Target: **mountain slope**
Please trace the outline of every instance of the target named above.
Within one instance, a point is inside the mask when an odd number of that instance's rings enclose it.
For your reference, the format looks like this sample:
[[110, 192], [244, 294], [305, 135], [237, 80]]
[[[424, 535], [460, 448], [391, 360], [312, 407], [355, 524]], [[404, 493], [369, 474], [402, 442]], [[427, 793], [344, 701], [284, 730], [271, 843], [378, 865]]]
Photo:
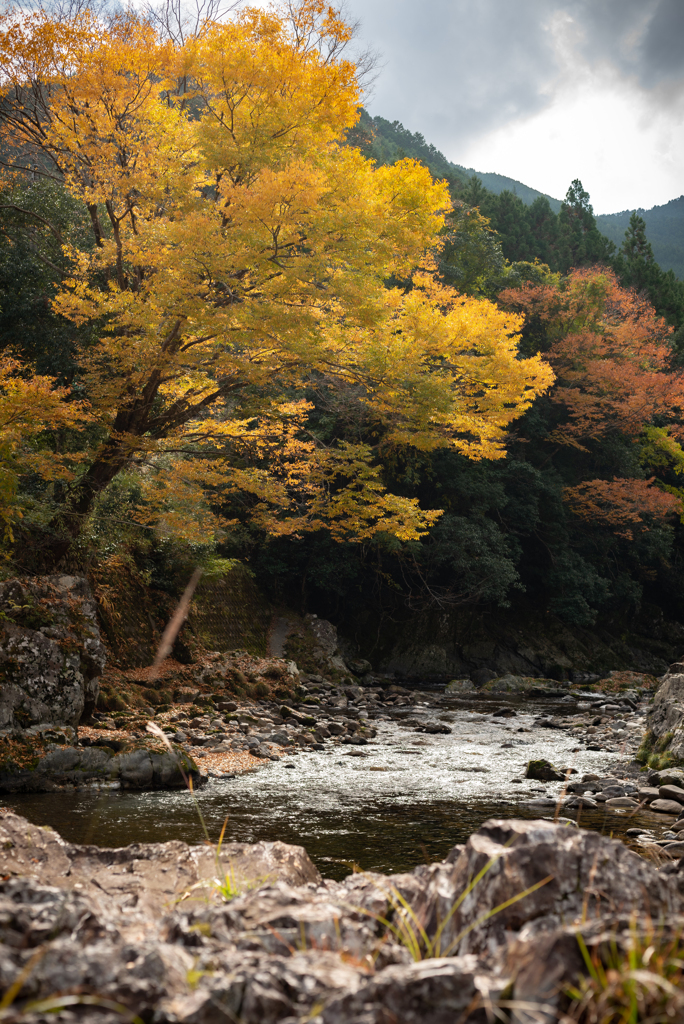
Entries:
[[[536, 198], [545, 194], [509, 177], [491, 172], [482, 172], [451, 162], [435, 147], [427, 142], [421, 133], [412, 133], [398, 121], [390, 122], [380, 116], [372, 117], [364, 109], [353, 139], [354, 144], [363, 146], [367, 153], [380, 163], [391, 163], [402, 156], [412, 157], [420, 160], [428, 166], [435, 177], [455, 178], [465, 183], [475, 174], [487, 189], [497, 195], [507, 189], [516, 195], [527, 205], [531, 205]], [[559, 213], [561, 201], [546, 195], [553, 212]]]
[[[645, 220], [647, 237], [651, 244], [656, 261], [664, 271], [671, 269], [679, 279], [684, 279], [684, 195], [661, 206], [656, 206], [649, 210], [640, 209], [636, 211]], [[632, 211], [623, 211], [618, 213], [596, 216], [597, 225], [600, 231], [619, 246], [623, 241]]]
[[[361, 148], [379, 163], [392, 163], [403, 156], [415, 158], [427, 165], [435, 177], [455, 179], [465, 184], [475, 175], [488, 191], [496, 195], [508, 190], [529, 206], [540, 196], [546, 196], [552, 210], [556, 215], [560, 211], [561, 201], [538, 191], [512, 178], [492, 172], [483, 172], [454, 163], [446, 158], [434, 145], [429, 144], [421, 133], [412, 133], [397, 121], [391, 122], [379, 116], [373, 117], [363, 108], [359, 124], [350, 135], [350, 141]], [[684, 279], [684, 195], [662, 206], [637, 211], [645, 220], [648, 239], [651, 243], [656, 261], [664, 271], [671, 269], [679, 279]], [[624, 239], [632, 211], [628, 210], [612, 214], [596, 215], [596, 224], [600, 232], [620, 247]]]

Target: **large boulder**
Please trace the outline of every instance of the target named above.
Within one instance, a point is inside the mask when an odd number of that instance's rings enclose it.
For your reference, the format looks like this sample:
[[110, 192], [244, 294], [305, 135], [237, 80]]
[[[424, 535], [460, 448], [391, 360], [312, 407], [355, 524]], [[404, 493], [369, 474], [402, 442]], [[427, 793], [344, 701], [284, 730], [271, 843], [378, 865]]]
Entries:
[[99, 690], [99, 678], [105, 666], [105, 650], [100, 639], [95, 602], [87, 581], [83, 577], [51, 576], [31, 580], [16, 579], [0, 583], [0, 730], [24, 729], [39, 723], [76, 726], [95, 706]]
[[[326, 1024], [486, 1024], [498, 1003], [511, 1001], [522, 1014], [512, 1020], [552, 1023], [568, 985], [576, 985], [585, 969], [577, 932], [593, 951], [623, 952], [636, 939], [651, 942], [655, 921], [664, 936], [681, 930], [679, 865], [672, 863], [660, 870], [604, 836], [543, 821], [488, 821], [463, 847], [455, 847], [445, 861], [401, 875], [353, 874], [339, 883], [322, 879], [302, 848], [279, 843], [225, 843], [221, 849], [172, 841], [109, 849], [65, 843], [53, 830], [38, 828], [12, 812], [0, 810], [0, 986], [4, 992], [16, 983], [12, 1019], [44, 1024], [45, 1016], [32, 1013], [29, 1001], [74, 992], [92, 1000], [104, 1022], [121, 1020], [121, 1014], [105, 1016], [109, 1002], [156, 1024], [294, 1024], [310, 1019]], [[423, 934], [431, 938], [434, 956], [414, 964], [408, 947], [395, 939], [403, 920], [419, 945]], [[546, 883], [515, 903], [514, 898], [540, 881]]]
[[[595, 832], [542, 820], [531, 821], [490, 819], [470, 838], [464, 848], [453, 856], [453, 864], [433, 865], [431, 879], [412, 902], [414, 912], [430, 937], [439, 934], [441, 954], [483, 953], [503, 946], [524, 927], [541, 922], [546, 930], [570, 924], [579, 925], [608, 915], [628, 918], [631, 913], [652, 915], [654, 919], [676, 911], [680, 900], [665, 876], [619, 841], [611, 840]], [[529, 894], [502, 908], [502, 904], [531, 890]], [[471, 889], [472, 879], [480, 879]]]
[[[124, 789], [139, 790], [185, 788], [190, 777], [195, 787], [201, 787], [206, 781], [192, 758], [182, 750], [158, 751], [140, 747], [116, 754], [112, 748], [99, 746], [83, 747], [64, 746], [50, 751], [42, 757], [33, 757], [28, 765], [19, 766], [11, 762], [0, 767], [0, 793], [50, 792], [66, 785], [82, 786], [92, 783], [117, 783]], [[31, 740], [30, 733], [26, 738], [27, 745]]]
[[648, 726], [654, 741], [661, 741], [661, 746], [665, 746], [669, 753], [675, 758], [684, 760], [684, 664], [676, 662], [664, 676], [654, 698], [654, 703], [648, 715]]

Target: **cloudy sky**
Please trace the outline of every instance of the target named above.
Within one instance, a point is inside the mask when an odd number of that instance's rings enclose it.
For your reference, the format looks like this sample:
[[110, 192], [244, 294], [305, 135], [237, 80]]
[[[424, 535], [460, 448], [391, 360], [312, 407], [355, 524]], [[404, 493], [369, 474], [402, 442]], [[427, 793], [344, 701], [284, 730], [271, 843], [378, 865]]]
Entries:
[[664, 203], [684, 193], [684, 0], [347, 0], [347, 11], [360, 22], [360, 40], [380, 51], [382, 67], [367, 105], [370, 111], [421, 133], [456, 163], [505, 174], [561, 199], [572, 179], [579, 177], [590, 194], [597, 214]]

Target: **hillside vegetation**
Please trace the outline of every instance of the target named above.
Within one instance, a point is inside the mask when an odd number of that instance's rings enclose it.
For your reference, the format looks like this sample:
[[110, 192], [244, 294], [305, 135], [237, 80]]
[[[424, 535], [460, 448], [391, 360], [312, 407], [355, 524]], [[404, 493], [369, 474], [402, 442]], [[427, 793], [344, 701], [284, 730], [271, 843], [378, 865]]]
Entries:
[[[427, 142], [421, 133], [412, 133], [397, 121], [391, 122], [380, 116], [372, 116], [362, 109], [360, 120], [355, 132], [356, 143], [365, 145], [365, 151], [380, 163], [392, 163], [401, 156], [408, 156], [423, 162], [436, 177], [445, 177], [465, 185], [474, 177], [494, 196], [506, 191], [530, 207], [537, 199], [545, 198], [552, 212], [557, 215], [561, 209], [561, 201], [507, 176], [496, 173], [479, 171], [450, 161], [435, 147]], [[601, 233], [618, 247], [622, 244], [632, 212], [643, 218], [656, 261], [664, 271], [672, 270], [677, 279], [684, 279], [684, 195], [663, 205], [646, 210], [642, 208], [596, 216], [596, 224]]]
[[354, 135], [356, 144], [361, 144], [369, 155], [380, 163], [391, 163], [402, 156], [412, 157], [424, 163], [436, 177], [447, 177], [466, 183], [475, 175], [488, 190], [497, 195], [507, 189], [527, 204], [542, 196], [547, 199], [552, 210], [557, 214], [560, 210], [560, 201], [507, 176], [492, 172], [482, 172], [451, 162], [419, 133], [412, 133], [398, 121], [390, 122], [380, 116], [373, 117], [363, 108]]
[[684, 564], [684, 286], [655, 261], [643, 220], [634, 214], [618, 247], [601, 233], [582, 182], [573, 180], [557, 212], [541, 194], [529, 205], [508, 189], [497, 193], [463, 169], [444, 175], [443, 156], [420, 137], [360, 114], [356, 66], [347, 59], [348, 27], [314, 0], [278, 10], [241, 9], [232, 22], [206, 25], [199, 41], [173, 41], [131, 12], [113, 17], [107, 34], [86, 14], [71, 22], [41, 11], [0, 29], [1, 141], [7, 160], [1, 176], [0, 232], [0, 506], [5, 572], [86, 571], [97, 583], [102, 605], [113, 600], [107, 581], [128, 578], [176, 594], [197, 564], [243, 564], [272, 602], [359, 624], [374, 635], [408, 615], [457, 608], [482, 621], [522, 602], [535, 614], [624, 636], [639, 615], [684, 617], [681, 575]]
[[672, 270], [677, 278], [684, 279], [684, 195], [661, 206], [655, 206], [648, 210], [641, 209], [597, 216], [597, 224], [604, 235], [617, 244], [620, 243], [628, 226], [631, 215], [635, 212], [644, 220], [649, 240], [652, 246], [655, 259], [664, 270]]

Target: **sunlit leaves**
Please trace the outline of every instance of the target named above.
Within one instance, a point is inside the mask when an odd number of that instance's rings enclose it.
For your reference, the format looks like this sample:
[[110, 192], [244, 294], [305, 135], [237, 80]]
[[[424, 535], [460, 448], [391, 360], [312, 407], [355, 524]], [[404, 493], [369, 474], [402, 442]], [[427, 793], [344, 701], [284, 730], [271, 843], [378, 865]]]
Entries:
[[75, 454], [57, 454], [53, 446], [41, 442], [47, 432], [77, 427], [91, 419], [84, 403], [69, 400], [69, 389], [55, 387], [53, 378], [33, 374], [16, 359], [9, 356], [0, 356], [0, 521], [6, 538], [12, 539], [12, 522], [21, 515], [15, 504], [18, 477], [21, 473], [33, 472], [50, 481], [72, 479], [79, 456]]
[[628, 540], [632, 540], [635, 532], [641, 532], [649, 529], [649, 524], [655, 519], [666, 518], [681, 509], [681, 499], [654, 486], [654, 477], [648, 480], [616, 479], [611, 481], [595, 479], [565, 490], [564, 497], [573, 511], [582, 518], [598, 522], [611, 528], [614, 533]]
[[[94, 19], [54, 23], [43, 13], [6, 24], [0, 36], [0, 66], [5, 68], [7, 124], [14, 144], [51, 158], [71, 194], [89, 209], [96, 245], [64, 247], [71, 270], [54, 302], [55, 311], [78, 324], [98, 324], [99, 341], [79, 354], [81, 378], [107, 442], [92, 450], [75, 499], [79, 515], [86, 514], [95, 496], [121, 470], [138, 463], [147, 493], [166, 511], [175, 480], [179, 504], [190, 507], [200, 487], [209, 522], [222, 493], [242, 489], [257, 520], [274, 533], [323, 527], [342, 538], [388, 531], [403, 539], [419, 536], [438, 514], [419, 510], [416, 503], [384, 492], [377, 461], [388, 449], [451, 447], [475, 459], [503, 456], [506, 430], [550, 384], [554, 374], [540, 358], [518, 359], [520, 318], [436, 284], [430, 265], [414, 273], [440, 236], [449, 202], [447, 184], [433, 181], [427, 169], [411, 159], [379, 168], [345, 143], [347, 130], [357, 121], [360, 94], [354, 66], [343, 53], [351, 29], [322, 0], [302, 0], [279, 11], [241, 8], [232, 21], [205, 24], [182, 45], [162, 40], [131, 11], [111, 19], [106, 33]], [[285, 413], [282, 398], [323, 379], [342, 396], [350, 391], [375, 427], [373, 443], [325, 445], [308, 431], [302, 405]], [[15, 110], [19, 85], [40, 109], [40, 129]], [[393, 277], [414, 283], [411, 289], [387, 287]]]

